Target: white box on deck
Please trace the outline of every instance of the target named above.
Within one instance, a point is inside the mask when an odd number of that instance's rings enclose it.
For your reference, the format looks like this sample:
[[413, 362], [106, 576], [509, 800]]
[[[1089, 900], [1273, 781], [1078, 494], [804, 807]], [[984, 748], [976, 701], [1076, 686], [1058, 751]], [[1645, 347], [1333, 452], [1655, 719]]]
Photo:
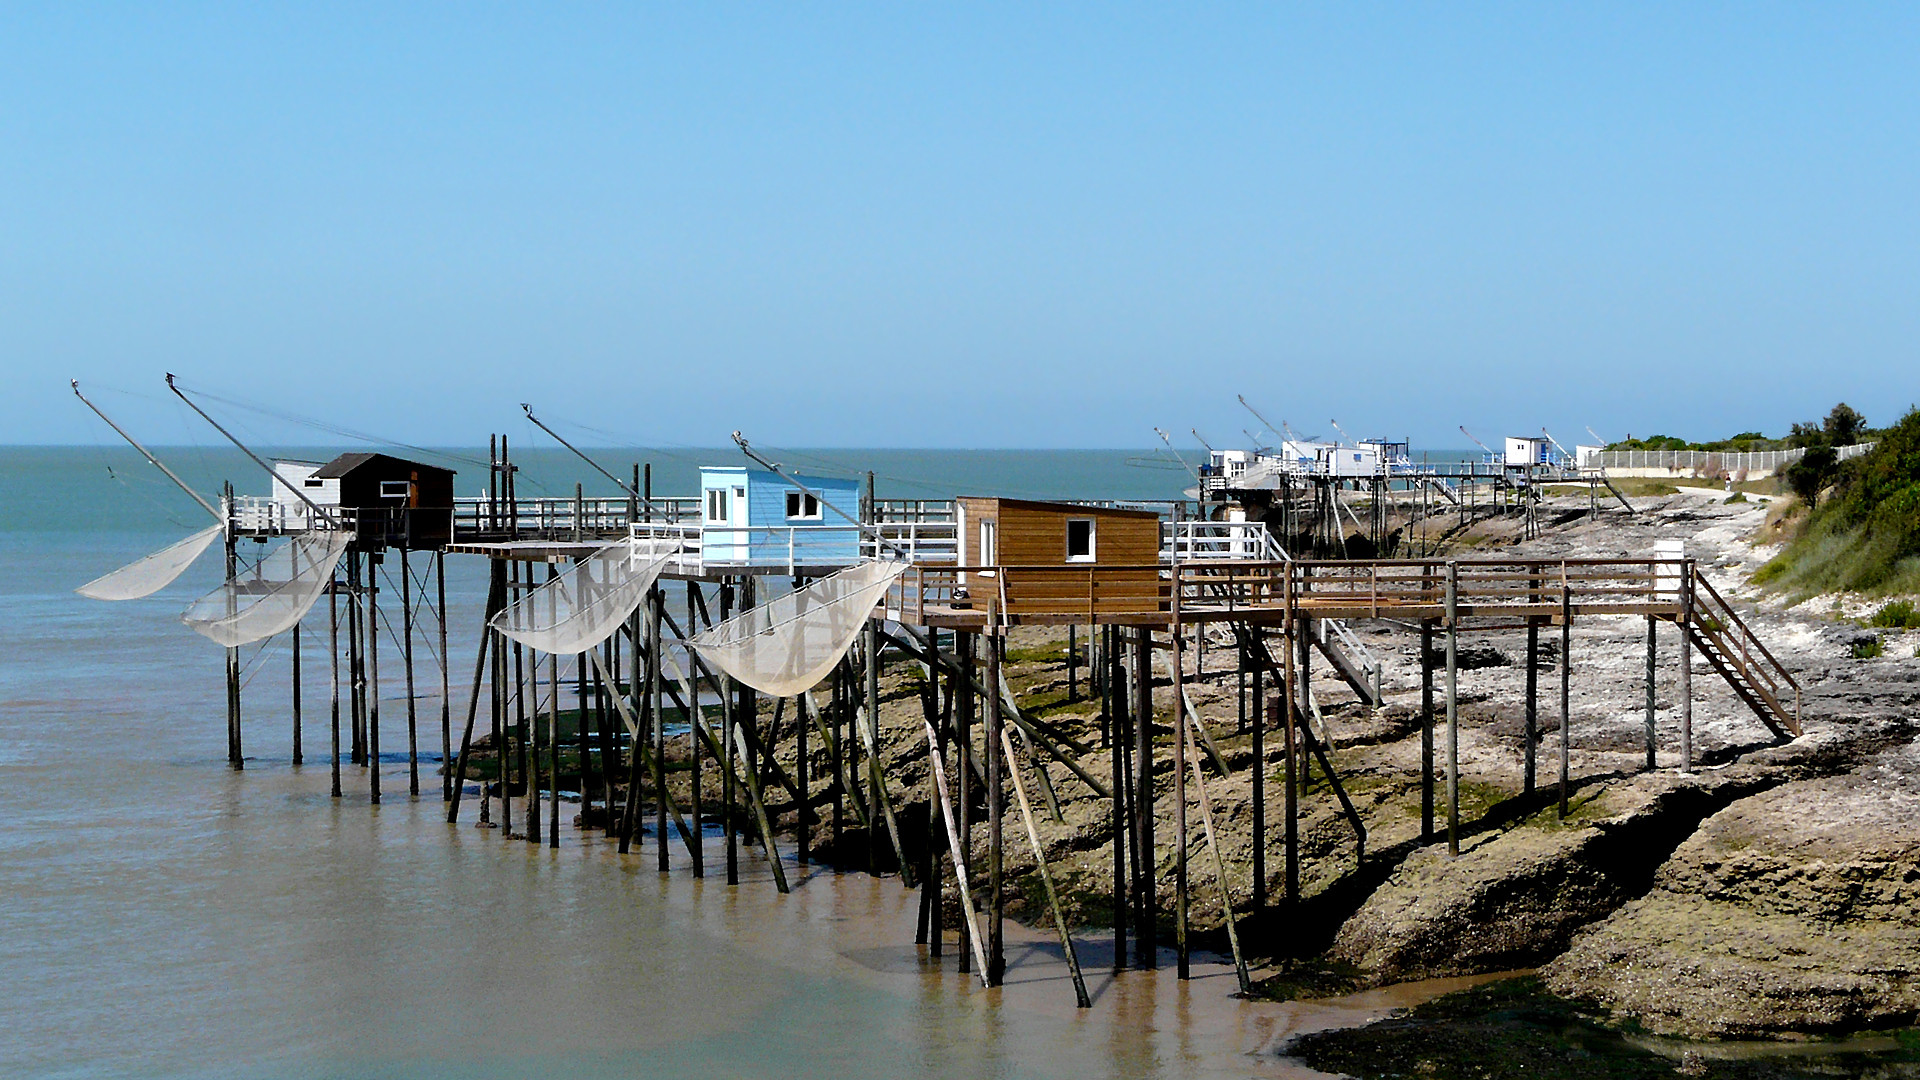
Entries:
[[302, 528], [307, 526], [310, 513], [307, 504], [292, 492], [297, 489], [314, 503], [327, 508], [339, 507], [340, 502], [340, 479], [318, 479], [312, 475], [322, 467], [320, 463], [294, 461], [275, 461], [271, 500], [282, 528]]
[[1505, 439], [1504, 463], [1509, 466], [1543, 465], [1548, 463], [1550, 442], [1545, 437], [1514, 437], [1510, 436]]

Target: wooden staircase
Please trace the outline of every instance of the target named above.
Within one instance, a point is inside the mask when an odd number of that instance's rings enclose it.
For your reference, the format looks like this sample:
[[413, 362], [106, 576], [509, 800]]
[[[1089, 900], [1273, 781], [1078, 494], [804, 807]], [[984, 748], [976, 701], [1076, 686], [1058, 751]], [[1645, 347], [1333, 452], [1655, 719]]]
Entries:
[[1779, 738], [1785, 739], [1801, 735], [1800, 710], [1801, 688], [1795, 679], [1759, 640], [1734, 609], [1695, 567], [1688, 585], [1691, 592], [1690, 616], [1684, 624], [1689, 639], [1740, 697]]

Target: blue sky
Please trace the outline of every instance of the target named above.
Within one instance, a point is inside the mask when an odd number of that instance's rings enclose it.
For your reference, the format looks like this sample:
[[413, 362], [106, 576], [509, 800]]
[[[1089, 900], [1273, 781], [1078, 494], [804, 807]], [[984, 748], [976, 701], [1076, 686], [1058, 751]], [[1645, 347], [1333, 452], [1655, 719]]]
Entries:
[[[1154, 426], [1243, 444], [1238, 393], [1303, 431], [1402, 434], [1431, 447], [1549, 426], [1560, 436], [1779, 431], [1844, 399], [1883, 423], [1920, 397], [1920, 9], [1909, 6], [1603, 4], [1220, 6], [643, 5], [7, 5], [0, 20], [0, 443], [95, 442], [103, 431], [66, 393], [66, 379], [143, 394], [101, 399], [159, 442], [205, 438], [160, 401], [162, 371], [220, 394], [414, 443], [471, 445], [515, 425], [521, 400], [597, 443], [720, 445], [735, 427], [770, 443], [803, 446], [1147, 446]], [[311, 444], [315, 433], [254, 416], [250, 434]]]

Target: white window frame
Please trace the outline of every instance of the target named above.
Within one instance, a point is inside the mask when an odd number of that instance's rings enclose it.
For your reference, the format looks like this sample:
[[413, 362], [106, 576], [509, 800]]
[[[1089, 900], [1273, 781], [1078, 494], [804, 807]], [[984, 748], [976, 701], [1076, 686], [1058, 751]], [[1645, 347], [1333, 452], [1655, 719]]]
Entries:
[[[786, 492], [785, 507], [787, 511], [786, 516], [789, 521], [823, 521], [823, 508], [818, 496], [796, 489], [791, 489]], [[796, 506], [801, 512], [795, 512]]]
[[[412, 482], [402, 480], [381, 480], [379, 484], [379, 497], [384, 500], [393, 499], [405, 501], [410, 499], [412, 492]], [[395, 488], [399, 489], [396, 493]]]
[[728, 509], [729, 493], [726, 488], [708, 488], [706, 492], [706, 517], [709, 524], [723, 525], [728, 523], [729, 519]]
[[[1097, 527], [1095, 518], [1068, 518], [1066, 522], [1066, 534], [1064, 538], [1066, 550], [1066, 561], [1070, 563], [1088, 563], [1096, 561], [1097, 543]], [[1083, 554], [1073, 554], [1071, 536], [1074, 525], [1083, 524], [1087, 527], [1087, 551]]]
[[997, 566], [997, 520], [981, 520], [978, 529], [979, 545], [977, 553], [980, 566], [985, 567]]

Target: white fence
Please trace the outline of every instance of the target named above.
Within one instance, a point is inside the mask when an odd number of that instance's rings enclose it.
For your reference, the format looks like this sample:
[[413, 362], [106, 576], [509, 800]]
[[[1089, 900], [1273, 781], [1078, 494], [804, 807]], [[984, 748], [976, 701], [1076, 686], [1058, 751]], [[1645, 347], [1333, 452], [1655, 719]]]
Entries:
[[[1666, 470], [1674, 472], [1690, 472], [1706, 475], [1749, 473], [1771, 474], [1800, 459], [1806, 452], [1805, 448], [1770, 451], [1728, 452], [1683, 450], [1677, 451], [1602, 451], [1593, 456], [1591, 463], [1610, 472], [1640, 470]], [[1838, 458], [1843, 461], [1863, 455], [1873, 448], [1873, 442], [1838, 448]]]

